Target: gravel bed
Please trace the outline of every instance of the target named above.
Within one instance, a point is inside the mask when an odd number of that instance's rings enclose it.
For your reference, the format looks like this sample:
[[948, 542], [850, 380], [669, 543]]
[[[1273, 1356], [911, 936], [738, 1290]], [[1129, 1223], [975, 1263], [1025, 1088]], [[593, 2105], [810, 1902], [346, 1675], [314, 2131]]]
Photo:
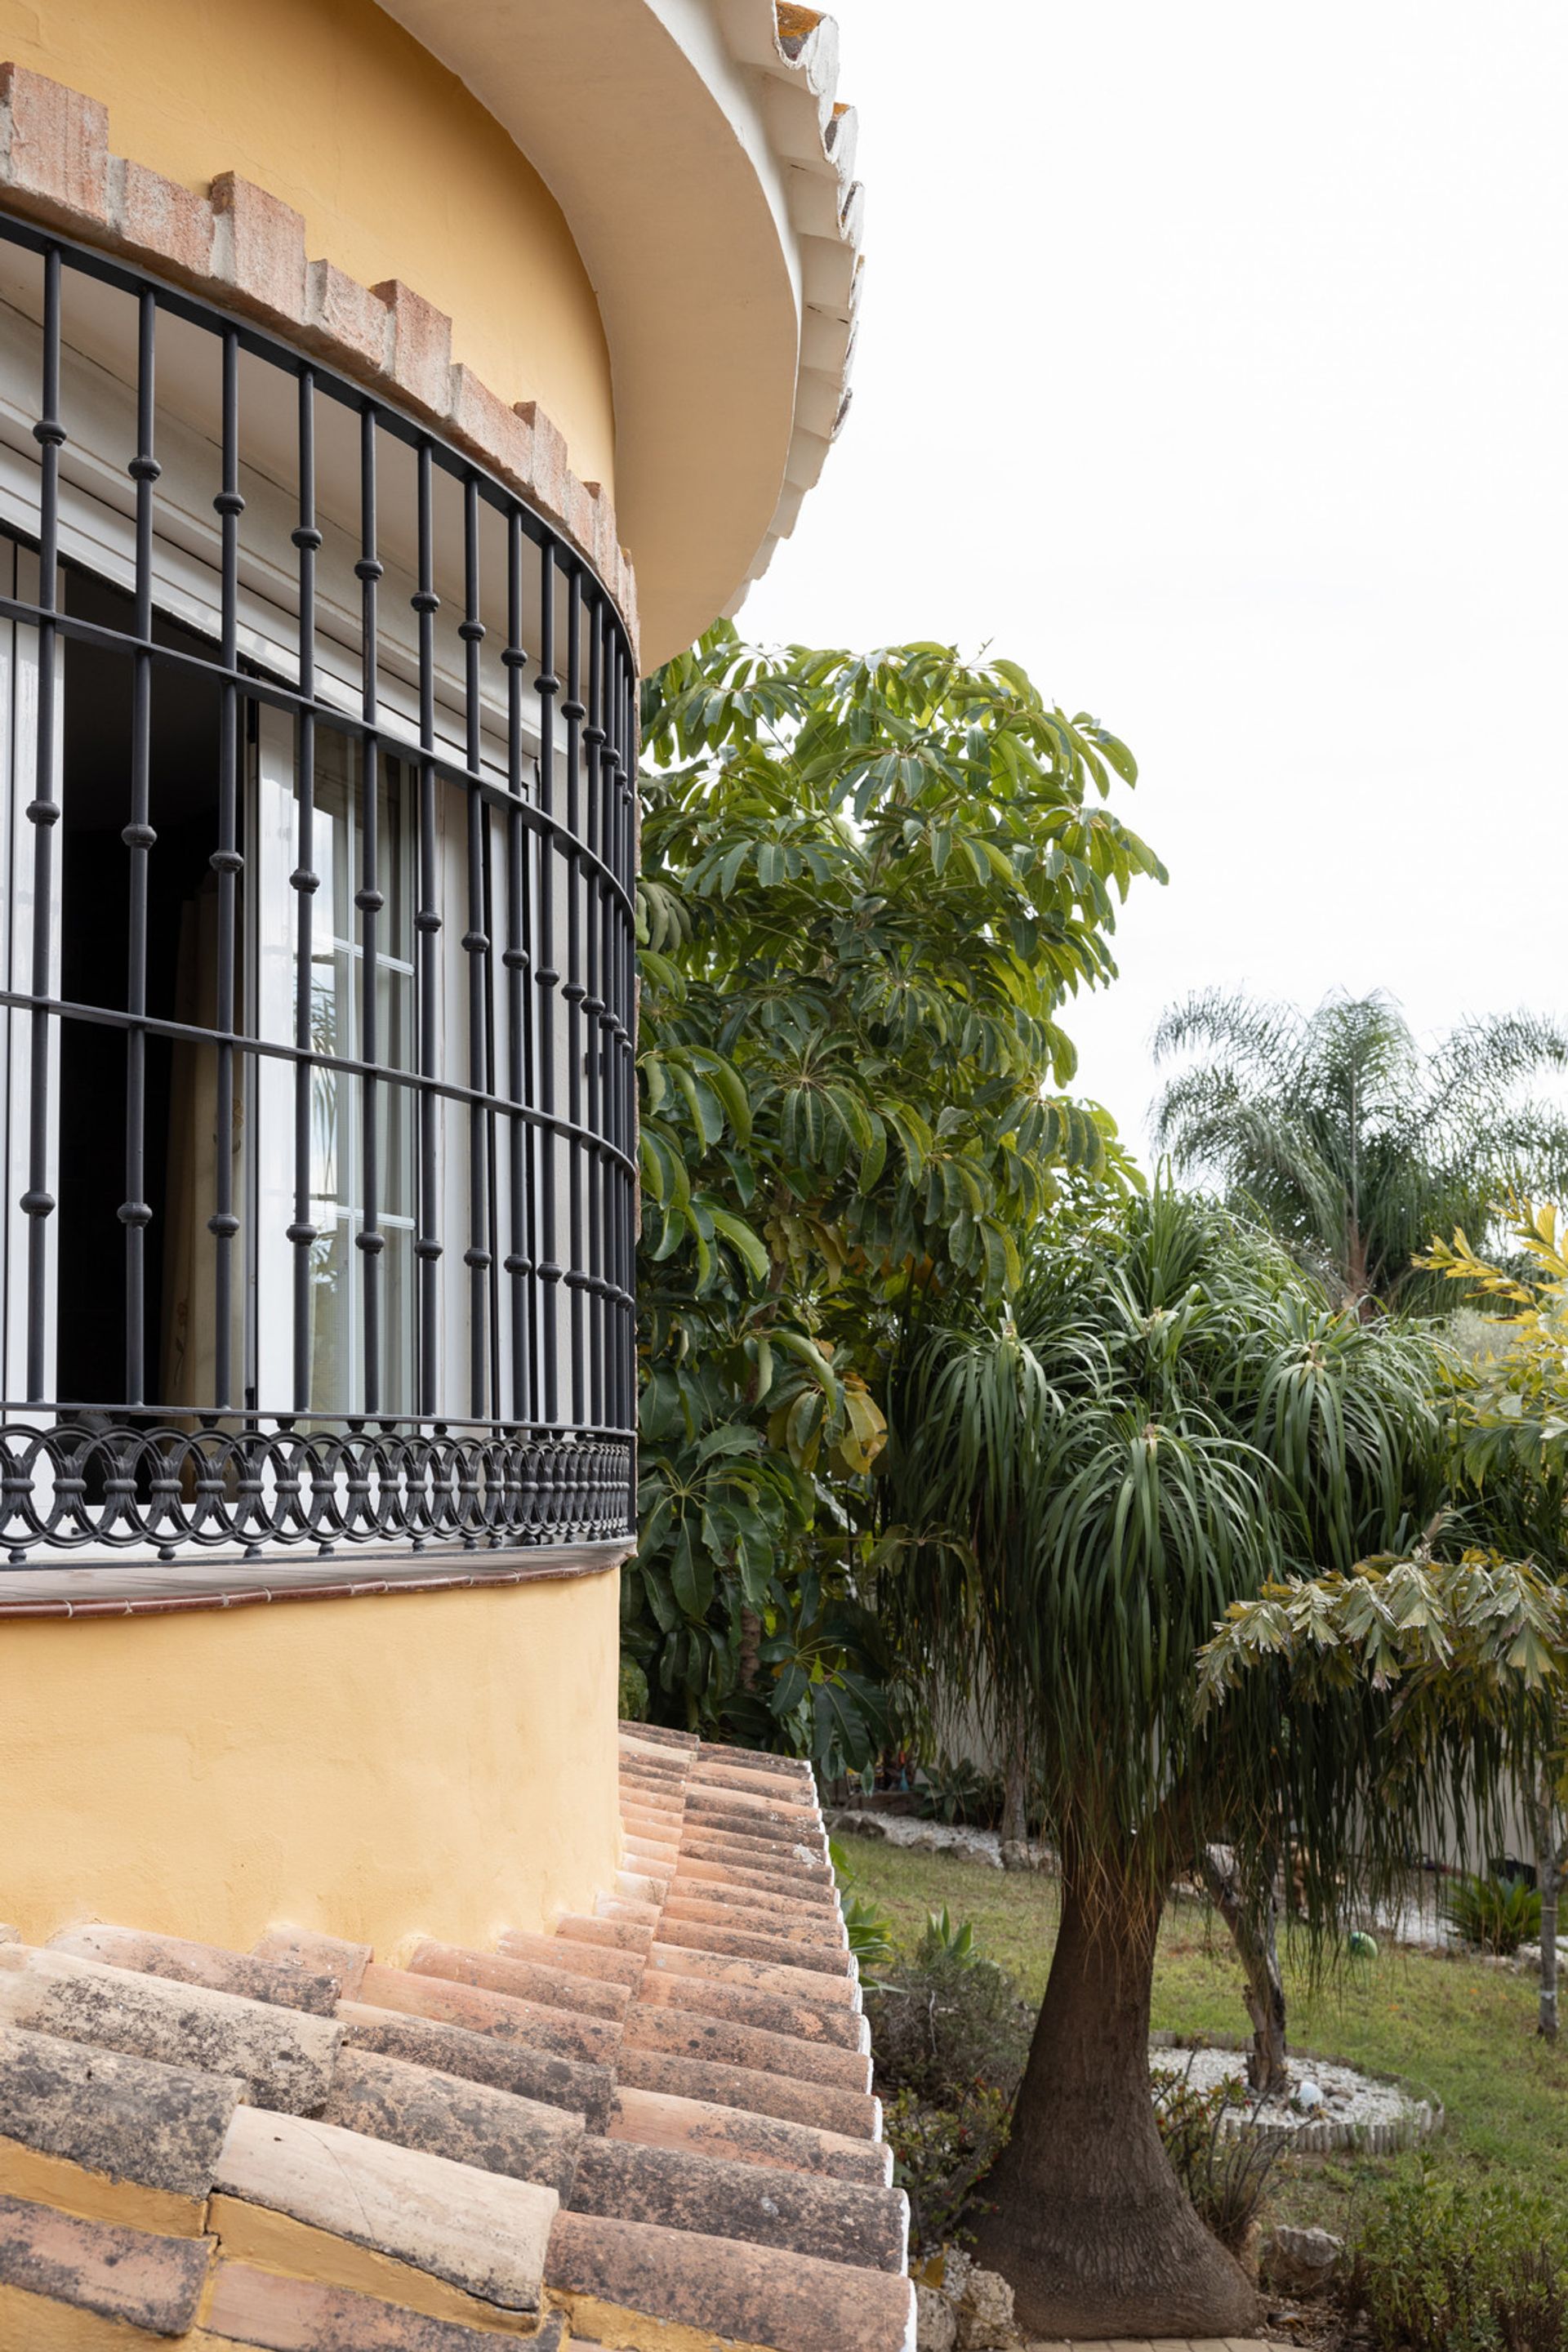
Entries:
[[[1301, 2152], [1323, 2153], [1337, 2148], [1358, 2147], [1372, 2153], [1390, 2153], [1413, 2146], [1442, 2126], [1442, 2107], [1395, 2081], [1375, 2077], [1339, 2061], [1298, 2053], [1289, 2063], [1290, 2090], [1258, 2105], [1252, 2095], [1226, 2118], [1226, 2130], [1250, 2126]], [[1151, 2044], [1151, 2066], [1185, 2075], [1194, 2088], [1208, 2091], [1230, 2077], [1245, 2077], [1246, 2046], [1179, 2046], [1170, 2037], [1155, 2036]], [[1302, 2084], [1314, 2084], [1322, 2095], [1321, 2103], [1304, 2106], [1296, 2104]]]

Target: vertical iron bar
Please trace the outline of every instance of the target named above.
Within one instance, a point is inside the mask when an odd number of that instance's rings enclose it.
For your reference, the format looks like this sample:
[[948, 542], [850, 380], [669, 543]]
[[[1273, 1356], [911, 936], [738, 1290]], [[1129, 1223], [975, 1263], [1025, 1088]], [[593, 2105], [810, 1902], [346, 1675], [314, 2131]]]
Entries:
[[428, 441], [420, 441], [417, 456], [418, 586], [411, 601], [418, 618], [418, 678], [421, 760], [419, 787], [419, 903], [416, 909], [419, 1043], [419, 1173], [416, 1252], [420, 1272], [419, 1320], [419, 1414], [426, 1419], [436, 1416], [437, 1370], [440, 1359], [438, 1265], [442, 1246], [438, 1236], [437, 1100], [434, 1090], [438, 1061], [437, 1007], [438, 937], [441, 928], [437, 860], [435, 739], [434, 616], [440, 604], [433, 586], [432, 451]]
[[513, 1108], [509, 1122], [510, 1247], [505, 1263], [510, 1293], [512, 1422], [523, 1424], [531, 1418], [528, 1278], [533, 1270], [524, 1231], [526, 1125], [517, 1112], [530, 1098], [531, 1065], [527, 1013], [527, 886], [525, 829], [521, 811], [524, 790], [521, 703], [525, 654], [522, 643], [522, 532], [521, 516], [514, 510], [509, 518], [507, 643], [502, 657], [507, 671], [509, 786], [511, 797], [507, 818], [507, 924], [503, 964], [507, 976], [508, 1096]]
[[[458, 633], [465, 646], [465, 690], [467, 790], [468, 925], [461, 944], [468, 957], [469, 1085], [478, 1092], [488, 1092], [488, 1003], [490, 979], [489, 945], [484, 916], [484, 805], [477, 782], [480, 760], [480, 647], [486, 632], [479, 615], [479, 514], [478, 480], [470, 474], [464, 485], [465, 612]], [[476, 1102], [470, 1106], [468, 1124], [469, 1238], [464, 1259], [469, 1269], [470, 1418], [480, 1422], [487, 1413], [488, 1295], [490, 1258], [487, 1199], [488, 1124], [485, 1110]]]
[[26, 1387], [28, 1402], [43, 1402], [47, 1384], [47, 1221], [57, 1204], [47, 1189], [49, 1150], [48, 1054], [50, 1016], [41, 1008], [50, 993], [53, 910], [52, 830], [60, 814], [54, 794], [58, 630], [55, 622], [58, 556], [58, 451], [67, 436], [59, 415], [60, 340], [60, 253], [52, 247], [45, 256], [41, 414], [32, 431], [40, 446], [38, 687], [35, 793], [26, 812], [34, 827], [34, 891], [31, 976], [28, 1182], [19, 1204], [27, 1217]]
[[[541, 1223], [540, 1256], [536, 1273], [542, 1287], [543, 1419], [553, 1428], [559, 1418], [558, 1313], [557, 1288], [563, 1270], [555, 1261], [558, 1148], [553, 1129], [546, 1125], [534, 1130], [541, 1176], [536, 1181]], [[541, 834], [538, 846], [540, 964], [536, 970], [539, 1045], [539, 1107], [549, 1119], [555, 1113], [554, 990], [561, 977], [553, 965], [555, 849], [550, 834]], [[541, 670], [534, 682], [540, 699], [539, 803], [545, 816], [553, 816], [554, 757], [553, 699], [561, 684], [554, 673], [555, 542], [547, 537], [541, 549]]]
[[[620, 878], [628, 895], [636, 888], [636, 836], [637, 677], [626, 644], [617, 634], [613, 667], [619, 681], [617, 784], [622, 814]], [[619, 1018], [616, 1042], [620, 1062], [620, 1129], [623, 1150], [630, 1154], [636, 1147], [636, 1035], [637, 985], [635, 944], [630, 920], [621, 915], [621, 962]], [[625, 1258], [620, 1307], [621, 1340], [619, 1354], [621, 1419], [634, 1446], [637, 1420], [636, 1372], [635, 1269], [637, 1194], [633, 1178], [622, 1173], [627, 1212], [623, 1222]]]
[[233, 1139], [235, 1096], [236, 967], [237, 937], [237, 883], [244, 861], [237, 845], [240, 698], [233, 675], [237, 662], [237, 525], [245, 502], [238, 490], [238, 338], [231, 327], [222, 338], [222, 487], [213, 503], [221, 519], [221, 660], [225, 671], [220, 714], [218, 844], [209, 861], [218, 877], [216, 993], [216, 1066], [215, 1212], [207, 1225], [215, 1239], [215, 1339], [214, 1407], [222, 1412], [231, 1404], [232, 1367], [233, 1243], [240, 1223], [234, 1211]]
[[[353, 902], [360, 914], [360, 1058], [373, 1066], [379, 1061], [377, 919], [385, 900], [379, 886], [378, 803], [380, 773], [378, 726], [378, 584], [384, 570], [378, 557], [375, 411], [368, 403], [361, 415], [361, 553], [354, 569], [362, 583], [362, 714], [368, 730], [361, 748], [360, 802], [362, 866]], [[380, 1225], [377, 1080], [367, 1073], [360, 1083], [363, 1205], [354, 1241], [363, 1267], [363, 1398], [365, 1413], [376, 1414], [382, 1406], [381, 1266], [384, 1240]]]
[[145, 1196], [145, 1084], [147, 985], [149, 855], [156, 836], [150, 823], [153, 487], [161, 471], [154, 454], [155, 414], [154, 380], [156, 302], [153, 293], [145, 289], [139, 297], [136, 450], [127, 467], [135, 484], [135, 571], [130, 819], [121, 835], [130, 854], [127, 991], [125, 1192], [119, 1213], [125, 1229], [125, 1398], [132, 1408], [143, 1403], [146, 1371], [145, 1318], [145, 1232], [153, 1213]]
[[[581, 1146], [574, 1132], [566, 1146], [569, 1225], [568, 1268], [571, 1393], [572, 1420], [582, 1430], [586, 1419], [584, 1311], [585, 1275], [582, 1192], [584, 1172]], [[566, 1042], [569, 1117], [574, 1131], [581, 1126], [583, 1107], [583, 1056], [581, 1008], [587, 992], [582, 978], [582, 869], [570, 847], [563, 857], [567, 898], [567, 977], [562, 992], [567, 1004]], [[567, 579], [567, 693], [561, 710], [566, 724], [566, 823], [572, 844], [581, 839], [581, 733], [585, 712], [582, 696], [582, 572], [574, 566]]]
[[516, 1113], [528, 1099], [529, 1017], [527, 1011], [527, 869], [524, 865], [524, 825], [521, 821], [521, 669], [528, 656], [521, 648], [521, 514], [511, 513], [505, 545], [505, 779], [513, 799], [505, 814], [505, 947], [500, 957], [505, 970], [505, 1087], [513, 1110], [508, 1124], [508, 1191], [510, 1194], [510, 1247], [505, 1259], [512, 1331], [512, 1421], [525, 1423], [533, 1411], [533, 1384], [529, 1379], [529, 1276], [534, 1270], [524, 1236], [524, 1152], [527, 1149], [527, 1128]]
[[292, 1402], [295, 1412], [309, 1412], [311, 1400], [311, 1264], [317, 1231], [312, 1220], [310, 1137], [313, 979], [313, 903], [320, 878], [313, 869], [315, 800], [315, 639], [316, 560], [322, 541], [315, 509], [315, 422], [313, 371], [300, 370], [299, 383], [299, 521], [290, 537], [299, 553], [299, 678], [301, 704], [298, 722], [298, 858], [289, 881], [296, 893], [294, 1129], [294, 1214], [287, 1234], [293, 1249], [293, 1343]]
[[[587, 1211], [587, 1279], [590, 1392], [587, 1408], [590, 1424], [598, 1429], [605, 1423], [606, 1341], [609, 1330], [603, 1244], [610, 1205], [609, 1189], [617, 1176], [605, 1151], [605, 1096], [603, 1086], [605, 986], [601, 958], [610, 914], [602, 882], [592, 866], [585, 871], [585, 968], [590, 991], [584, 1000], [586, 1126], [597, 1142], [590, 1156]], [[606, 737], [603, 724], [605, 599], [595, 584], [590, 599], [587, 723], [584, 726], [585, 839], [589, 853], [601, 852], [605, 838], [600, 801], [603, 785], [601, 750]]]

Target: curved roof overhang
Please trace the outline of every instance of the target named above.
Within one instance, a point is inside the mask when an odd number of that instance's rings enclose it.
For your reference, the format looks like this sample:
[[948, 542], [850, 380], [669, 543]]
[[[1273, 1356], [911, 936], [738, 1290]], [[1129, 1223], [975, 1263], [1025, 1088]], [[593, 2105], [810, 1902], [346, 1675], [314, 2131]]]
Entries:
[[733, 611], [792, 525], [844, 412], [857, 286], [860, 192], [853, 181], [854, 115], [835, 103], [838, 47], [833, 21], [784, 0], [381, 0], [381, 5], [480, 99], [544, 178], [562, 208], [595, 289], [612, 361], [616, 417], [616, 501], [622, 536], [637, 567], [644, 664], [650, 667], [681, 649], [721, 612]]

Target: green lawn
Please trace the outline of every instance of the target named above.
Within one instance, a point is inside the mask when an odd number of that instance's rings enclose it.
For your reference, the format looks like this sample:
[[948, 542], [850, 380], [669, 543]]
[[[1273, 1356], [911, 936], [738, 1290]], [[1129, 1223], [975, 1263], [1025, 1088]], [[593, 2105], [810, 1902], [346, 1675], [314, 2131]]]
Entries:
[[[1447, 2127], [1422, 2157], [1299, 2158], [1277, 2184], [1275, 2217], [1320, 2221], [1342, 2231], [1357, 2193], [1414, 2163], [1495, 2168], [1568, 2201], [1568, 2042], [1551, 2050], [1535, 2036], [1536, 1987], [1532, 1979], [1469, 1960], [1429, 1958], [1384, 1944], [1375, 1961], [1354, 1964], [1341, 1983], [1312, 1996], [1288, 1955], [1285, 1969], [1291, 2043], [1405, 2078], [1444, 2104]], [[900, 1945], [915, 1941], [929, 1912], [947, 1906], [953, 1918], [972, 1920], [978, 1949], [1014, 1973], [1031, 2000], [1041, 1995], [1056, 1930], [1056, 1886], [1044, 1875], [1011, 1874], [949, 1857], [907, 1853], [867, 1839], [845, 1838], [839, 1845], [854, 1873], [854, 1887], [891, 1916]], [[1183, 1901], [1167, 1910], [1152, 1998], [1154, 2027], [1194, 2033], [1246, 2033], [1240, 1972], [1222, 1929], [1213, 1933], [1203, 1907]]]

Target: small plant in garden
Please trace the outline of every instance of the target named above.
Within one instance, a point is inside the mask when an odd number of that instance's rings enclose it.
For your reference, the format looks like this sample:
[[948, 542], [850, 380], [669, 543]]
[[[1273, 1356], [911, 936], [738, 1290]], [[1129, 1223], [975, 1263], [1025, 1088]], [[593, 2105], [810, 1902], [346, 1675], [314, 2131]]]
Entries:
[[917, 1801], [921, 1816], [949, 1824], [988, 1829], [996, 1827], [1002, 1813], [1003, 1793], [1000, 1776], [982, 1774], [968, 1759], [951, 1760], [944, 1758], [922, 1769]]
[[1392, 2183], [1354, 2243], [1348, 2299], [1352, 2311], [1363, 2316], [1379, 2352], [1563, 2352], [1568, 2344], [1568, 2251], [1563, 2242], [1561, 2210], [1548, 2200], [1492, 2180], [1470, 2187], [1425, 2170], [1414, 2179]]
[[1256, 2105], [1250, 2119], [1227, 2132], [1225, 2122], [1230, 2111], [1247, 2109], [1250, 2095], [1244, 2079], [1234, 2075], [1205, 2090], [1194, 2085], [1187, 2072], [1156, 2068], [1152, 2073], [1155, 2121], [1168, 2158], [1197, 2212], [1213, 2235], [1234, 2252], [1241, 2251], [1281, 2151], [1282, 2143], [1256, 2130]]
[[1542, 1897], [1521, 1875], [1500, 1876], [1478, 1874], [1457, 1877], [1449, 1890], [1445, 1906], [1447, 1918], [1465, 1941], [1503, 1956], [1517, 1951], [1523, 1942], [1540, 1937]]
[[829, 1840], [829, 1858], [840, 1889], [840, 1906], [849, 1948], [861, 1971], [880, 1967], [893, 1957], [892, 1926], [888, 1915], [879, 1909], [871, 1898], [854, 1893], [855, 1874], [841, 1843]]
[[953, 1924], [947, 1905], [939, 1913], [930, 1913], [918, 1956], [923, 1963], [948, 1966], [956, 1970], [994, 1966], [975, 1949], [973, 1925], [966, 1919]]

